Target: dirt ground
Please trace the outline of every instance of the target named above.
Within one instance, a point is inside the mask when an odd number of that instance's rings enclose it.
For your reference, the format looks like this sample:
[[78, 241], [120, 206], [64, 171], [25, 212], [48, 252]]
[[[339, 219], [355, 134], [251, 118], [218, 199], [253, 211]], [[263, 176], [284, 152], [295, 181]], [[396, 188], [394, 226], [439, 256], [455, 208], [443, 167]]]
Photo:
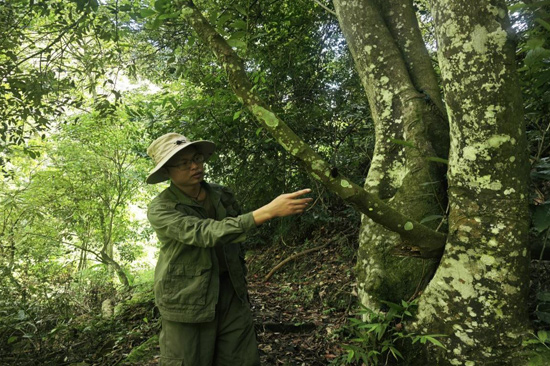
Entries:
[[[350, 263], [343, 263], [335, 248], [328, 247], [312, 254], [307, 258], [297, 259], [295, 263], [287, 263], [288, 268], [283, 268], [268, 281], [258, 274], [249, 276], [249, 295], [256, 326], [262, 365], [302, 365], [307, 366], [326, 365], [340, 353], [338, 334], [353, 308], [355, 298], [353, 294], [354, 284]], [[305, 270], [304, 266], [308, 266], [310, 270]]]

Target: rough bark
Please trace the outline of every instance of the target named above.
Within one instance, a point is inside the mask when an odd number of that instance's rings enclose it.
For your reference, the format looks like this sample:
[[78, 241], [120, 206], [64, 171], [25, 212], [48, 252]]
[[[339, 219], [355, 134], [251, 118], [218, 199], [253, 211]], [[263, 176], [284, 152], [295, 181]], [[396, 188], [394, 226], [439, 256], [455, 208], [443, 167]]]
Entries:
[[441, 264], [420, 300], [419, 317], [415, 327], [421, 331], [449, 334], [448, 338], [443, 339], [447, 347], [446, 354], [431, 353], [438, 365], [519, 365], [521, 361], [514, 359], [514, 350], [519, 347], [528, 324], [526, 301], [526, 292], [529, 286], [528, 269], [529, 260], [528, 239], [528, 158], [521, 97], [515, 71], [515, 47], [504, 1], [432, 0], [432, 9], [438, 42], [438, 49], [451, 134], [451, 144], [448, 175], [450, 208], [448, 241]]
[[[429, 162], [427, 158], [437, 156], [446, 157], [448, 146], [445, 138], [437, 139], [437, 153], [432, 142], [433, 136], [448, 136], [446, 121], [441, 112], [443, 108], [434, 71], [420, 34], [411, 1], [394, 1], [382, 2], [374, 0], [348, 1], [334, 0], [335, 9], [366, 93], [374, 120], [376, 141], [373, 159], [365, 184], [365, 189], [378, 196], [398, 211], [416, 220], [445, 211], [443, 180], [444, 169]], [[435, 269], [435, 262], [414, 258], [398, 258], [392, 250], [399, 241], [399, 237], [393, 232], [382, 227], [363, 215], [357, 268], [358, 290], [363, 305], [376, 309], [379, 298], [396, 302], [413, 296], [418, 289], [423, 287]], [[407, 140], [407, 145], [396, 144], [395, 140]]]
[[[261, 126], [271, 133], [283, 148], [303, 162], [305, 167], [312, 176], [337, 195], [379, 224], [398, 234], [406, 245], [414, 246], [421, 251], [423, 256], [438, 256], [445, 240], [445, 235], [435, 231], [389, 206], [374, 193], [361, 188], [345, 177], [339, 174], [302, 140], [259, 98], [245, 72], [244, 64], [235, 52], [207, 21], [192, 2], [178, 2], [176, 5], [182, 15], [194, 29], [199, 37], [213, 52], [227, 73], [229, 82], [235, 93], [246, 107], [253, 113]], [[414, 111], [418, 102], [422, 100], [422, 96], [414, 90], [408, 89], [396, 90], [403, 97], [395, 101], [403, 104], [403, 108], [409, 108]], [[418, 129], [413, 119], [410, 124], [411, 133], [417, 133]], [[404, 177], [400, 176], [391, 176], [394, 186]], [[385, 104], [392, 103], [391, 96], [386, 95]], [[397, 138], [401, 136], [394, 132], [393, 136]], [[399, 169], [404, 163], [397, 163]], [[424, 146], [418, 146], [419, 150]]]

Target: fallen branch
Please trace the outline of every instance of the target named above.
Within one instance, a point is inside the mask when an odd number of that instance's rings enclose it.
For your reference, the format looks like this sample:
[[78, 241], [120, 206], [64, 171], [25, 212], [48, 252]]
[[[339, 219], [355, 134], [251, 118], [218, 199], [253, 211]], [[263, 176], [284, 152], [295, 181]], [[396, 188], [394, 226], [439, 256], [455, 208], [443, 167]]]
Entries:
[[322, 249], [328, 245], [328, 243], [324, 244], [324, 245], [313, 248], [294, 254], [282, 261], [278, 264], [264, 277], [264, 281], [268, 281], [273, 275], [273, 274], [287, 263], [298, 258], [315, 251]]

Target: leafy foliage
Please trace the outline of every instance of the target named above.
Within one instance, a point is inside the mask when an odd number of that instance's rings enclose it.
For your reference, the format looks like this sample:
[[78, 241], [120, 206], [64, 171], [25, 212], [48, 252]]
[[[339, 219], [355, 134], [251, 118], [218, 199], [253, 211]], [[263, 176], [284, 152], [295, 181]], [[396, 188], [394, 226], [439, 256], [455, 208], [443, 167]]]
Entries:
[[541, 322], [545, 324], [548, 328], [550, 325], [550, 292], [542, 291], [537, 294], [537, 301], [538, 303], [536, 307], [535, 314]]
[[[205, 2], [201, 7], [220, 33], [233, 42], [240, 53], [246, 57], [249, 74], [255, 89], [286, 122], [320, 152], [339, 170], [359, 181], [364, 179], [374, 145], [372, 125], [364, 96], [336, 20], [311, 1], [285, 1], [271, 3], [238, 1], [230, 3]], [[326, 211], [339, 202], [307, 176], [295, 159], [287, 153], [264, 131], [255, 125], [254, 117], [244, 110], [228, 87], [225, 73], [214, 60], [212, 55], [197, 42], [194, 33], [176, 19], [167, 18], [161, 23], [155, 22], [163, 14], [170, 15], [170, 9], [154, 7], [145, 19], [150, 36], [158, 46], [155, 60], [147, 59], [146, 75], [162, 80], [167, 84], [158, 95], [152, 115], [149, 132], [153, 137], [169, 131], [179, 131], [191, 138], [207, 138], [217, 142], [219, 154], [209, 163], [209, 179], [226, 184], [235, 191], [245, 210], [255, 209], [282, 192], [305, 187], [313, 188], [317, 197], [327, 204], [322, 211], [317, 206], [314, 213], [317, 217], [327, 216]], [[263, 241], [277, 240], [280, 234], [296, 232], [298, 241], [312, 230], [300, 220], [291, 220], [281, 224], [268, 224], [263, 227]], [[137, 113], [148, 114], [146, 109]]]
[[382, 301], [388, 308], [387, 312], [374, 311], [363, 306], [358, 314], [361, 319], [355, 318], [350, 318], [350, 324], [347, 328], [351, 335], [350, 341], [342, 346], [348, 353], [335, 360], [333, 364], [343, 365], [354, 364], [363, 364], [370, 365], [387, 364], [390, 357], [397, 361], [406, 359], [402, 353], [403, 348], [417, 343], [424, 344], [430, 344], [441, 348], [445, 348], [438, 338], [446, 336], [441, 334], [420, 335], [404, 331], [404, 322], [413, 318], [417, 305], [416, 301], [408, 302], [402, 300], [401, 304]]
[[550, 359], [550, 335], [547, 331], [539, 330], [536, 334], [532, 332], [532, 338], [523, 341], [523, 347], [529, 347], [525, 353], [529, 358], [528, 366], [539, 366], [546, 365]]
[[532, 169], [531, 173], [532, 183], [531, 211], [533, 212], [531, 239], [533, 243], [533, 251], [541, 260], [545, 255], [549, 224], [547, 212], [550, 193], [550, 176], [548, 172], [548, 155], [550, 151], [550, 142], [548, 134], [550, 130], [550, 119], [548, 118], [550, 110], [550, 90], [548, 81], [550, 77], [550, 9], [548, 1], [537, 1], [533, 2], [514, 2], [509, 6], [510, 14], [518, 35], [518, 45], [517, 54], [519, 66], [519, 74], [523, 92], [526, 125], [530, 148]]
[[[115, 68], [114, 63], [120, 61], [119, 52], [121, 47], [117, 44], [118, 30], [113, 25], [112, 17], [120, 10], [109, 6], [99, 8], [97, 1], [70, 1], [50, 0], [37, 2], [17, 1], [2, 2], [0, 9], [0, 18], [3, 24], [0, 48], [0, 77], [3, 81], [0, 85], [0, 118], [2, 122], [0, 129], [0, 164], [5, 171], [5, 162], [9, 160], [11, 146], [20, 145], [25, 147], [23, 151], [33, 158], [40, 153], [27, 143], [37, 136], [45, 138], [55, 119], [64, 114], [70, 108], [81, 108], [85, 97], [82, 90], [89, 90], [95, 100], [101, 102], [101, 95], [96, 93], [95, 89], [100, 80], [98, 76], [107, 74], [106, 67]], [[106, 78], [106, 82], [114, 84], [113, 80]]]

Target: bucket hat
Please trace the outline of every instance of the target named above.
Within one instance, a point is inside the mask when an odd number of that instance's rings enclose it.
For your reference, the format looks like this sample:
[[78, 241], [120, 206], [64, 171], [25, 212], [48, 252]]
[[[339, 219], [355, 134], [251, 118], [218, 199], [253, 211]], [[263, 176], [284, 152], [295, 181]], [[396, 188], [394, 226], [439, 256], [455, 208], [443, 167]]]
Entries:
[[161, 169], [168, 160], [180, 151], [190, 146], [193, 146], [204, 155], [205, 161], [209, 159], [212, 154], [215, 150], [216, 146], [213, 142], [205, 140], [191, 141], [181, 134], [175, 133], [169, 133], [160, 137], [153, 141], [147, 150], [147, 154], [151, 157], [156, 167], [150, 171], [148, 176], [146, 179], [146, 183], [151, 184], [155, 184], [169, 179], [165, 172]]

